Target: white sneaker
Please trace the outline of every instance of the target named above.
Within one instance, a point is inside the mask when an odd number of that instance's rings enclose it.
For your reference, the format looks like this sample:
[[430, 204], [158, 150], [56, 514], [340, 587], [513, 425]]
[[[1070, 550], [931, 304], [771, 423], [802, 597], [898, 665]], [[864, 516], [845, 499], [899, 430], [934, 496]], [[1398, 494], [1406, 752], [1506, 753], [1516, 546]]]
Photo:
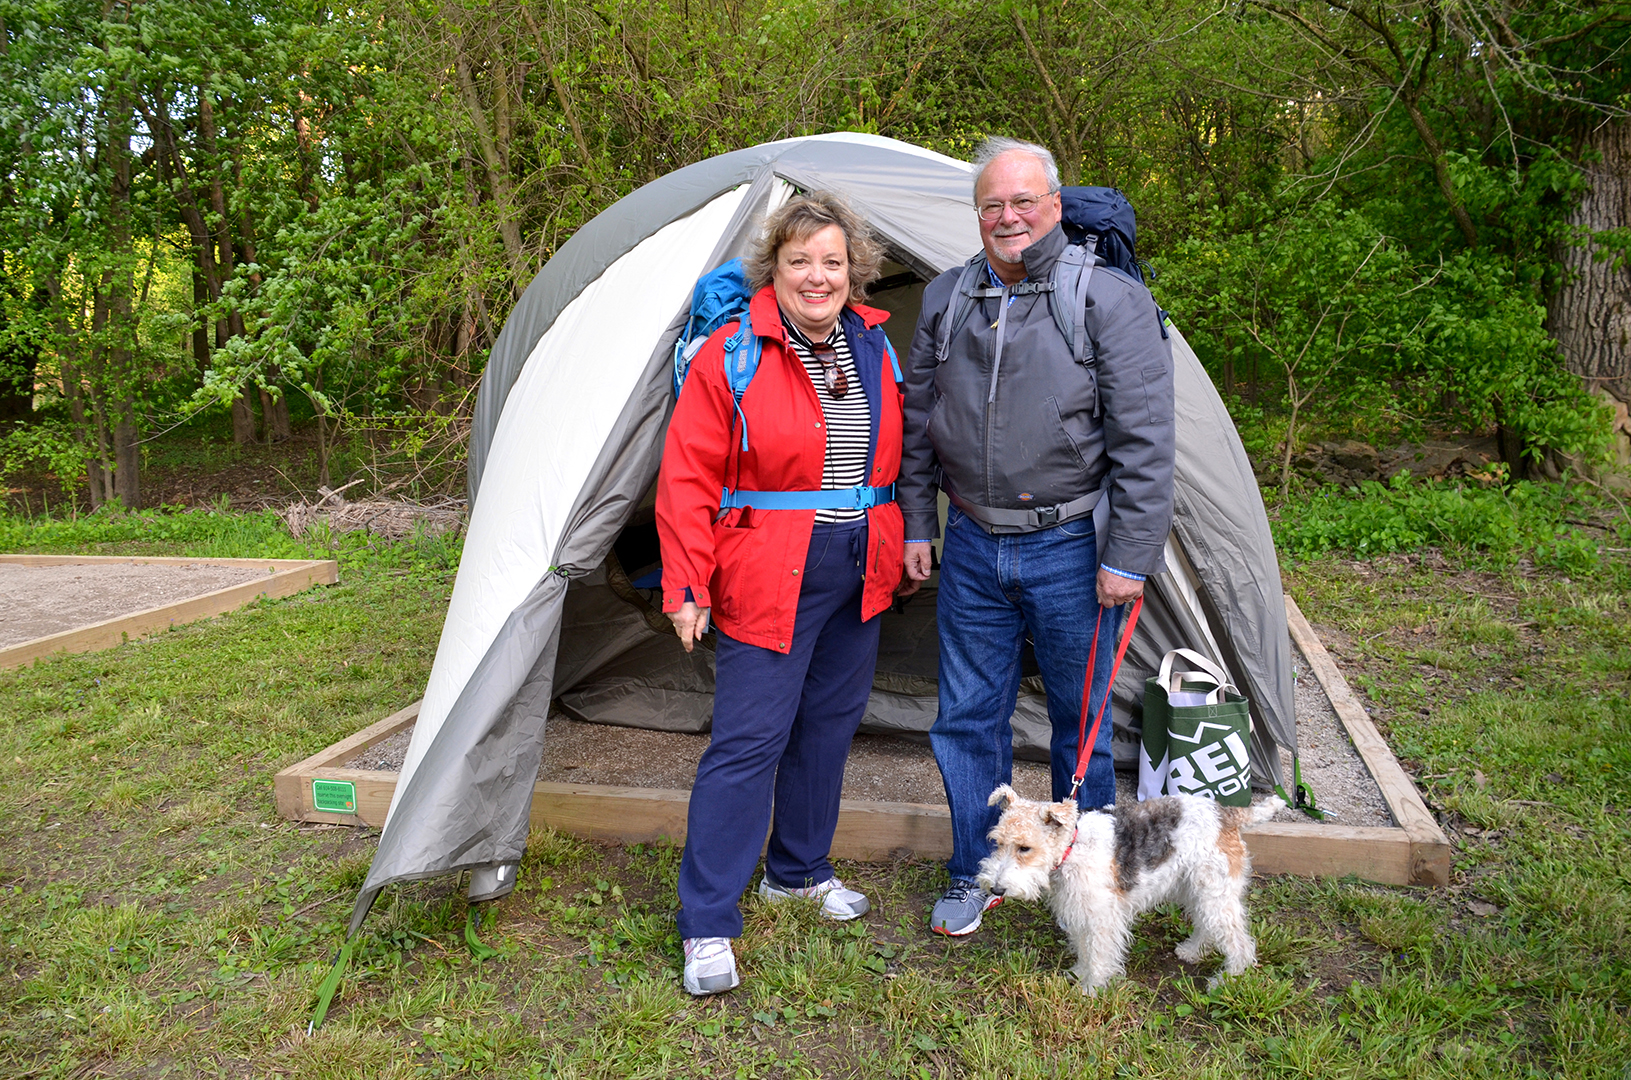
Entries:
[[861, 892], [846, 888], [836, 876], [816, 885], [800, 888], [787, 888], [773, 884], [766, 878], [762, 879], [758, 889], [759, 896], [775, 901], [791, 898], [818, 899], [821, 903], [821, 910], [824, 917], [838, 921], [847, 921], [865, 914], [870, 910], [870, 903]]
[[689, 994], [700, 997], [731, 990], [740, 984], [730, 937], [701, 937], [684, 939], [684, 987]]

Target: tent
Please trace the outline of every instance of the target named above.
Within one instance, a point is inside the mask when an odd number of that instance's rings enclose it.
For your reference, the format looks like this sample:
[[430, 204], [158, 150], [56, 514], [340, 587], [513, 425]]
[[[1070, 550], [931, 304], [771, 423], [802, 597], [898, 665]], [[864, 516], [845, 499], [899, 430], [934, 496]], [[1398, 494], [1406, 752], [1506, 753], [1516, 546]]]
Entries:
[[[904, 356], [926, 282], [979, 250], [969, 164], [904, 143], [868, 135], [838, 133], [767, 143], [684, 167], [629, 194], [579, 230], [544, 267], [519, 301], [495, 344], [477, 399], [470, 450], [471, 521], [442, 637], [380, 843], [352, 917], [354, 934], [380, 890], [392, 883], [469, 869], [472, 902], [509, 892], [527, 840], [530, 804], [552, 701], [580, 719], [680, 731], [707, 730], [712, 696], [711, 652], [683, 652], [656, 603], [653, 488], [672, 400], [671, 355], [697, 276], [745, 251], [762, 216], [798, 190], [831, 189], [845, 195], [886, 245], [890, 261], [869, 302], [894, 313], [886, 329]], [[1253, 704], [1253, 776], [1281, 786], [1280, 747], [1296, 753], [1292, 672], [1279, 573], [1265, 513], [1246, 455], [1220, 398], [1182, 336], [1173, 330], [1177, 404], [1177, 496], [1166, 572], [1155, 577], [1113, 701], [1118, 762], [1134, 760], [1142, 681], [1170, 647], [1200, 648], [1222, 663]], [[885, 616], [878, 674], [863, 730], [923, 734], [935, 717], [934, 581], [918, 595]], [[1017, 752], [1046, 758], [1047, 718], [1039, 680], [1027, 679], [1014, 719]]]

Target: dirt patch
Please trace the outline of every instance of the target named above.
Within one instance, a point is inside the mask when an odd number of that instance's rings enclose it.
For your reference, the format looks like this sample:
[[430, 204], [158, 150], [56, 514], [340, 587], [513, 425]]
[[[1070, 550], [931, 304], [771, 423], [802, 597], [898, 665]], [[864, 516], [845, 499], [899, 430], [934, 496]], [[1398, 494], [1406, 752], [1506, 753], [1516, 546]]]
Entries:
[[[1314, 481], [1348, 487], [1367, 480], [1388, 481], [1407, 469], [1416, 479], [1493, 478], [1489, 468], [1502, 460], [1494, 437], [1465, 436], [1429, 440], [1382, 450], [1357, 440], [1331, 441], [1310, 445], [1293, 459], [1293, 468], [1299, 474]], [[1258, 475], [1265, 477], [1277, 467], [1265, 459]]]
[[202, 562], [184, 565], [122, 564], [77, 564], [37, 567], [0, 563], [0, 648], [113, 618], [179, 602], [193, 597], [268, 575], [260, 568], [213, 565]]
[[[556, 713], [548, 721], [540, 781], [689, 790], [709, 736], [615, 727], [576, 721]], [[1296, 696], [1302, 776], [1333, 824], [1387, 827], [1393, 823], [1380, 792], [1339, 723], [1336, 714], [1305, 663], [1301, 663]], [[865, 734], [856, 736], [846, 766], [843, 797], [850, 799], [946, 805], [942, 780], [927, 740]], [[410, 727], [352, 757], [343, 767], [392, 772], [400, 770], [413, 731]], [[1025, 798], [1049, 798], [1050, 772], [1045, 764], [1015, 760], [1013, 785]], [[1118, 774], [1118, 801], [1136, 800], [1136, 779]], [[1302, 812], [1283, 809], [1275, 820], [1307, 821]], [[1283, 753], [1283, 770], [1289, 779], [1292, 769], [1290, 753]]]

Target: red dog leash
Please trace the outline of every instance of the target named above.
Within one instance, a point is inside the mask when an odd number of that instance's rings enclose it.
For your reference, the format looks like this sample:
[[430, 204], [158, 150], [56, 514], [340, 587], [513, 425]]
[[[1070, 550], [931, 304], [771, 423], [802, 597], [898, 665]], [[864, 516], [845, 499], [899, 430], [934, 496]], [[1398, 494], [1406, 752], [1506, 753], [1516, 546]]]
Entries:
[[1104, 607], [1100, 606], [1084, 682], [1078, 749], [1078, 761], [1068, 799], [1073, 800], [1084, 778], [1091, 756], [1091, 749], [1096, 743], [1103, 716], [1110, 700], [1116, 678], [1136, 627], [1144, 600], [1142, 593], [1134, 602], [1118, 648], [1107, 690], [1089, 731], [1087, 726], [1092, 678], [1095, 669], [1099, 630], [1102, 626]]

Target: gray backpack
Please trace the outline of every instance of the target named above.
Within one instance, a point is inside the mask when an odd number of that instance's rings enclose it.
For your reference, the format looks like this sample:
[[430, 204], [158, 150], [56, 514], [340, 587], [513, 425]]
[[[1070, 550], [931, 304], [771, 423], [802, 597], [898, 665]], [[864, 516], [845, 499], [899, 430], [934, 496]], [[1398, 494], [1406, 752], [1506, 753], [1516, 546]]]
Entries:
[[983, 252], [972, 257], [963, 267], [948, 313], [950, 318], [942, 318], [937, 339], [936, 362], [943, 363], [947, 357], [951, 340], [967, 321], [976, 300], [994, 297], [1047, 293], [1051, 313], [1077, 363], [1091, 367], [1097, 362], [1085, 326], [1085, 301], [1093, 267], [1098, 261], [1091, 251], [1095, 238], [1088, 235], [1086, 243], [1068, 245], [1055, 264], [1047, 282], [1024, 282], [1004, 288], [987, 285], [987, 257]]

